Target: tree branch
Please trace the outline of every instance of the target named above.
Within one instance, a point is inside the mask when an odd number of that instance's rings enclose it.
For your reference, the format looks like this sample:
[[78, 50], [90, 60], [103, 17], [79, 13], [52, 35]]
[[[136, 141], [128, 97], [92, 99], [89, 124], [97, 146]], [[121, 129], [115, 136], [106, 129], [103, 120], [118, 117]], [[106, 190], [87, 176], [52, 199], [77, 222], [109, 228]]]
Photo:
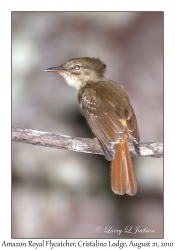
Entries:
[[[12, 141], [16, 142], [20, 142], [34, 145], [38, 145], [48, 147], [60, 149], [65, 149], [73, 151], [88, 153], [95, 154], [99, 154], [103, 155], [103, 152], [100, 145], [96, 139], [81, 138], [61, 135], [56, 134], [52, 133], [44, 132], [28, 129], [16, 128], [12, 127]], [[154, 142], [150, 143], [139, 143], [141, 156], [150, 157], [160, 158], [163, 157], [163, 143], [157, 143]], [[138, 156], [138, 154], [136, 153], [132, 142], [129, 142], [129, 149], [130, 151], [132, 156]]]

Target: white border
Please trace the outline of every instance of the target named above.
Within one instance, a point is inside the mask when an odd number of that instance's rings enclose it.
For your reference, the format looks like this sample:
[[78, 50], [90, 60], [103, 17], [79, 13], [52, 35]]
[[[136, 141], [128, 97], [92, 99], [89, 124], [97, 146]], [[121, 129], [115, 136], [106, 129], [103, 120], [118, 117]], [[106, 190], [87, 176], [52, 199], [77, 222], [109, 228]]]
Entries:
[[[173, 1], [146, 1], [129, 1], [121, 2], [111, 1], [110, 3], [105, 1], [96, 2], [96, 7], [94, 1], [78, 2], [80, 1], [41, 1], [15, 1], [1, 1], [0, 20], [0, 32], [1, 36], [0, 41], [0, 49], [1, 53], [0, 60], [0, 109], [1, 119], [0, 126], [1, 132], [0, 155], [0, 237], [0, 246], [3, 240], [15, 242], [11, 238], [11, 154], [10, 128], [11, 124], [11, 73], [11, 11], [37, 11], [65, 10], [64, 11], [72, 10], [76, 11], [81, 10], [90, 11], [94, 10], [111, 11], [143, 11], [147, 10], [158, 11], [164, 11], [165, 27], [165, 81], [164, 85], [165, 91], [165, 113], [164, 117], [165, 123], [165, 169], [165, 198], [164, 202], [165, 206], [165, 212], [164, 223], [165, 229], [164, 240], [154, 240], [154, 242], [174, 242], [175, 246], [174, 228], [175, 220], [175, 204], [174, 200], [175, 180], [175, 162], [174, 158], [175, 152], [175, 147], [173, 143], [174, 138], [175, 122], [175, 71], [175, 31], [174, 27], [175, 23], [174, 7], [175, 5]], [[20, 240], [21, 242], [25, 242], [24, 240]]]

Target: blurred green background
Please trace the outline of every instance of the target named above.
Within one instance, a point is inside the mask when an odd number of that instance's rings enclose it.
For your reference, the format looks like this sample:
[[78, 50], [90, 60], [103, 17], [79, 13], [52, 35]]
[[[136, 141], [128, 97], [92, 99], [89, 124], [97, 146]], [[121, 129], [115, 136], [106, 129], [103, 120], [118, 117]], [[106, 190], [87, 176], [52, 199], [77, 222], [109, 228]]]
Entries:
[[[55, 74], [44, 73], [43, 69], [61, 64], [74, 57], [97, 57], [107, 64], [106, 77], [115, 81], [125, 86], [136, 114], [140, 130], [141, 142], [163, 142], [163, 12], [12, 12], [12, 126], [42, 131], [80, 137], [94, 137], [81, 114], [77, 98], [77, 91], [69, 87], [61, 77]], [[138, 183], [138, 193], [133, 198], [127, 195], [119, 196], [112, 193], [110, 185], [110, 163], [102, 156], [72, 152], [19, 143], [12, 143], [12, 238], [163, 238], [163, 160], [143, 157], [133, 157], [133, 162]], [[140, 226], [140, 229], [154, 230], [155, 232], [128, 234], [123, 232], [128, 225], [135, 227]], [[105, 233], [105, 227], [110, 227], [114, 230], [122, 230], [122, 234], [112, 233]], [[102, 233], [95, 232], [98, 226], [102, 227]]]

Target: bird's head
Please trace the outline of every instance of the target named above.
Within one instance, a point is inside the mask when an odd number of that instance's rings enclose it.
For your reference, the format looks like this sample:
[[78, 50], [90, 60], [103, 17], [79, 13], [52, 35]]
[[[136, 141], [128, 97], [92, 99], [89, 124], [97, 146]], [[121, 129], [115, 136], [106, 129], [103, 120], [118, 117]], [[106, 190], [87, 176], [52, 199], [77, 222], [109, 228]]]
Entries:
[[49, 72], [55, 72], [64, 77], [64, 78], [70, 86], [75, 87], [73, 88], [79, 89], [83, 86], [88, 82], [93, 81], [97, 81], [100, 79], [102, 79], [106, 68], [106, 66], [100, 59], [94, 58], [85, 57], [83, 58], [75, 58], [70, 60], [59, 66], [48, 68], [44, 71]]

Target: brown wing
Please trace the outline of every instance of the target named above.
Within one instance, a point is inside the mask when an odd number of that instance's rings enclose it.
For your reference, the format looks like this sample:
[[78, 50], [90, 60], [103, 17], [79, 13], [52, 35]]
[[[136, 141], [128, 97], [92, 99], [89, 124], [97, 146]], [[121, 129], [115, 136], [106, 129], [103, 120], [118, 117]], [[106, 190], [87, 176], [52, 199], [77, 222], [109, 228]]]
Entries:
[[112, 106], [109, 101], [105, 100], [102, 101], [102, 100], [96, 91], [92, 88], [86, 88], [83, 93], [81, 97], [81, 102], [83, 115], [85, 116], [90, 127], [92, 131], [99, 141], [103, 149], [106, 159], [110, 161], [114, 159], [115, 155], [116, 147], [115, 148], [116, 143], [119, 143], [123, 137], [125, 130], [124, 126], [123, 125], [120, 120], [120, 118], [113, 107]]
[[140, 138], [138, 125], [137, 121], [133, 108], [131, 107], [130, 113], [127, 119], [126, 120], [127, 127], [129, 131], [129, 134], [133, 141], [135, 149], [138, 154], [140, 154], [139, 146], [139, 142]]

